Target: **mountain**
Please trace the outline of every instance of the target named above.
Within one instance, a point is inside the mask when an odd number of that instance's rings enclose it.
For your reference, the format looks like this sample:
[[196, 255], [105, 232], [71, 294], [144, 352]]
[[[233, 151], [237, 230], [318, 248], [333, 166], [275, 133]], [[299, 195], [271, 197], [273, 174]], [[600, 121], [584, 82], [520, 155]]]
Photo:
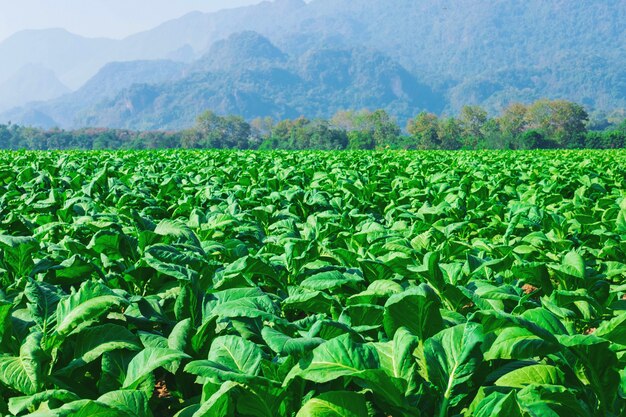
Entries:
[[62, 29], [51, 29], [49, 30], [31, 30], [19, 32], [0, 43], [0, 54], [3, 58], [0, 68], [0, 82], [4, 81], [18, 72], [22, 68], [34, 64], [43, 66], [54, 72], [63, 84], [75, 89], [96, 73], [100, 67], [108, 61], [116, 44], [115, 40], [101, 39], [90, 39], [72, 34]]
[[143, 129], [182, 128], [193, 124], [198, 114], [210, 108], [222, 114], [238, 114], [248, 118], [271, 116], [275, 118], [296, 117], [303, 115], [310, 117], [329, 117], [339, 110], [353, 107], [362, 108], [384, 108], [404, 119], [427, 107], [439, 106], [437, 110], [442, 108], [443, 100], [427, 86], [423, 85], [405, 69], [390, 58], [373, 51], [354, 49], [346, 50], [324, 49], [312, 50], [300, 57], [291, 57], [280, 50], [267, 39], [253, 32], [244, 32], [217, 43], [199, 60], [190, 66], [189, 74], [175, 81], [153, 84], [135, 84], [108, 100], [101, 101], [89, 111], [81, 114], [75, 124], [82, 125]]
[[[50, 125], [70, 128], [77, 126], [78, 115], [87, 112], [99, 102], [108, 97], [116, 95], [122, 90], [135, 84], [160, 83], [175, 80], [184, 76], [188, 65], [178, 62], [163, 60], [150, 61], [113, 62], [106, 65], [82, 87], [76, 91], [46, 102], [32, 103], [26, 106], [15, 108], [4, 114], [2, 118], [20, 124], [33, 124], [37, 126], [41, 125], [46, 127]], [[36, 121], [42, 119], [42, 124]]]
[[[265, 21], [261, 27], [267, 29], [276, 23], [276, 16], [287, 15], [292, 12], [293, 5], [301, 6], [306, 4], [297, 0], [279, 0], [275, 2], [265, 2], [255, 6], [231, 9], [210, 13], [193, 12], [179, 18], [164, 23], [152, 29], [118, 40], [99, 38], [88, 38], [73, 34], [63, 29], [27, 30], [19, 32], [0, 43], [0, 54], [3, 58], [3, 64], [0, 68], [0, 82], [3, 82], [27, 64], [41, 64], [55, 72], [63, 83], [73, 89], [77, 89], [93, 76], [107, 63], [117, 61], [168, 59], [184, 61], [190, 61], [202, 55], [214, 42], [246, 29], [253, 22]], [[252, 28], [259, 26], [255, 23]]]
[[235, 33], [228, 38], [216, 42], [212, 46], [201, 58], [192, 65], [191, 72], [228, 71], [232, 70], [236, 71], [243, 67], [250, 66], [269, 66], [276, 64], [284, 63], [287, 59], [287, 55], [270, 42], [272, 41], [253, 31], [243, 31], [245, 32]]
[[40, 101], [49, 100], [60, 96], [70, 91], [56, 76], [54, 72], [41, 65], [28, 64], [7, 80], [0, 84], [0, 111], [18, 105], [22, 105], [32, 101]]
[[[396, 0], [389, 2], [378, 0], [278, 0], [241, 8], [206, 14], [194, 12], [123, 40], [87, 39], [61, 31], [26, 31], [0, 44], [0, 53], [10, 65], [0, 68], [0, 82], [30, 62], [39, 63], [55, 72], [61, 82], [75, 90], [108, 62], [119, 61], [174, 60], [186, 65], [182, 78], [160, 80], [138, 77], [129, 85], [121, 75], [92, 97], [87, 109], [79, 96], [70, 95], [76, 110], [71, 123], [113, 123], [122, 125], [163, 127], [190, 123], [186, 114], [211, 108], [220, 111], [240, 111], [247, 116], [303, 114], [314, 118], [340, 106], [355, 108], [360, 106], [385, 107], [401, 118], [420, 109], [455, 114], [465, 104], [480, 104], [495, 113], [513, 101], [531, 101], [542, 97], [568, 99], [602, 111], [626, 106], [626, 2], [622, 0], [590, 0], [575, 2], [567, 0]], [[60, 116], [39, 104], [22, 110], [36, 110], [56, 121]], [[70, 123], [64, 115], [61, 124]]]

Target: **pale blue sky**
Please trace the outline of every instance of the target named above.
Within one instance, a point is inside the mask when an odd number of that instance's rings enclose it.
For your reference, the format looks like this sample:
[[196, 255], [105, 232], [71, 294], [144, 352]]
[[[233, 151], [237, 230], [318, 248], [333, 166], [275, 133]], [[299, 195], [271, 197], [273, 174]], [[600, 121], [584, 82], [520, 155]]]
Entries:
[[26, 29], [63, 28], [80, 35], [92, 37], [101, 36], [119, 38], [153, 27], [165, 21], [195, 10], [210, 11], [258, 3], [262, 0], [0, 0], [0, 41], [18, 31]]

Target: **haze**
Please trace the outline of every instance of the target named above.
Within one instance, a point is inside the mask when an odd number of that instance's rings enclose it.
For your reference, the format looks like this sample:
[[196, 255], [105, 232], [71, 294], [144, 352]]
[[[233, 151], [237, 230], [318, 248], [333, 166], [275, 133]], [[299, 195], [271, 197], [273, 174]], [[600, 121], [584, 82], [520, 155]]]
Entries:
[[0, 0], [0, 41], [19, 31], [29, 29], [64, 28], [71, 32], [88, 37], [102, 37], [121, 38], [140, 31], [149, 29], [165, 21], [185, 14], [192, 11], [200, 11], [207, 12], [259, 3], [259, 0], [102, 0]]

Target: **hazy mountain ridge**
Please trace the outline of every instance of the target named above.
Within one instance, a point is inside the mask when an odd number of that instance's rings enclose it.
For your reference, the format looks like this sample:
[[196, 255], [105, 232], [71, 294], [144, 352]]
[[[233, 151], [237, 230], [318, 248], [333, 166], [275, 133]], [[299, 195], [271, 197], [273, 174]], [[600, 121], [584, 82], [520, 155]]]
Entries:
[[[386, 56], [368, 50], [314, 50], [301, 57], [290, 57], [271, 44], [266, 38], [251, 32], [231, 36], [228, 40], [218, 43], [199, 61], [190, 67], [189, 75], [178, 80], [159, 84], [136, 84], [122, 91], [112, 99], [103, 101], [77, 120], [77, 124], [147, 129], [164, 128], [180, 128], [193, 124], [196, 115], [207, 109], [212, 109], [222, 114], [239, 114], [247, 118], [270, 116], [276, 118], [306, 116], [311, 117], [329, 117], [336, 111], [356, 106], [374, 108], [381, 107], [403, 118], [409, 117], [415, 110], [444, 101], [426, 86], [421, 84], [406, 70]], [[222, 68], [214, 67], [216, 60], [227, 59], [227, 64]], [[240, 53], [249, 49], [250, 53]]]
[[17, 105], [22, 105], [32, 101], [37, 101], [48, 100], [64, 94], [70, 91], [56, 76], [54, 72], [41, 65], [31, 64], [27, 64], [11, 77], [2, 83], [0, 83], [0, 111], [4, 110]]
[[[216, 111], [239, 111], [247, 117], [270, 115], [285, 117], [301, 114], [311, 117], [325, 115], [320, 109], [367, 106], [387, 108], [401, 118], [420, 110], [456, 112], [465, 104], [481, 104], [494, 113], [512, 101], [531, 101], [541, 97], [570, 99], [594, 108], [609, 109], [626, 106], [626, 2], [619, 0], [591, 0], [584, 2], [529, 0], [440, 0], [383, 2], [379, 0], [315, 0], [307, 4], [301, 0], [279, 0], [252, 6], [207, 14], [192, 13], [120, 41], [78, 39], [55, 31], [56, 41], [47, 41], [53, 46], [41, 62], [56, 73], [61, 81], [75, 80], [111, 61], [169, 58], [192, 63], [183, 70], [188, 74], [176, 81], [136, 77], [125, 83], [124, 76], [93, 94], [89, 108], [81, 107], [80, 95], [66, 96], [75, 99], [74, 109], [83, 113], [72, 121], [53, 115], [56, 102], [26, 107], [26, 112], [36, 110], [62, 124], [115, 120], [125, 125], [167, 127], [178, 117], [181, 125], [186, 124], [192, 112], [208, 104]], [[154, 103], [127, 118], [121, 116], [123, 97], [132, 97], [147, 105], [153, 96]], [[57, 41], [65, 47], [71, 44], [83, 57], [76, 62], [54, 55]], [[218, 50], [233, 33], [241, 38], [240, 49]], [[15, 39], [0, 43], [0, 54], [10, 54], [16, 50]], [[375, 83], [368, 90], [358, 77], [364, 73], [360, 65], [364, 62], [371, 66], [363, 80]], [[359, 51], [369, 50], [370, 57], [359, 64]], [[26, 60], [25, 52], [16, 53], [15, 66]], [[40, 40], [34, 32], [13, 37]], [[403, 85], [414, 84], [409, 90], [418, 93], [405, 95]], [[255, 35], [268, 38], [265, 44], [255, 42]], [[392, 60], [397, 68], [387, 74]], [[10, 69], [0, 69], [0, 80]], [[160, 126], [157, 114], [161, 114], [165, 124]], [[374, 59], [377, 52], [387, 60]], [[385, 84], [392, 80], [391, 94]], [[21, 111], [15, 110], [9, 114], [17, 117]], [[150, 85], [131, 87], [133, 83]], [[30, 55], [42, 52], [35, 48]], [[89, 84], [99, 83], [95, 77]]]

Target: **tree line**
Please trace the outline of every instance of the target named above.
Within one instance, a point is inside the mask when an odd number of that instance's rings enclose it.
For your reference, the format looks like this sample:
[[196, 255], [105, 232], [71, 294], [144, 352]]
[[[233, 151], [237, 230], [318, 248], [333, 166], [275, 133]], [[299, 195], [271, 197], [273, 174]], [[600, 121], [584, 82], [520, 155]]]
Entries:
[[609, 149], [626, 147], [626, 115], [622, 109], [609, 116], [602, 114], [589, 115], [581, 105], [563, 100], [540, 100], [528, 105], [519, 103], [512, 104], [496, 117], [490, 117], [487, 111], [478, 106], [465, 106], [457, 116], [438, 116], [432, 113], [423, 112], [410, 119], [404, 129], [384, 110], [339, 111], [331, 119], [309, 119], [304, 117], [276, 121], [271, 118], [258, 118], [249, 122], [238, 116], [221, 116], [209, 111], [199, 116], [194, 127], [180, 131], [156, 131], [142, 132], [118, 129], [45, 130], [14, 125], [0, 125], [0, 148], [41, 150], [54, 149], [143, 149], [166, 148], [258, 149], [262, 150], [281, 149], [293, 150], [310, 149], [334, 150], [355, 149], [436, 149], [447, 150], [470, 149], [541, 149], [576, 148]]

